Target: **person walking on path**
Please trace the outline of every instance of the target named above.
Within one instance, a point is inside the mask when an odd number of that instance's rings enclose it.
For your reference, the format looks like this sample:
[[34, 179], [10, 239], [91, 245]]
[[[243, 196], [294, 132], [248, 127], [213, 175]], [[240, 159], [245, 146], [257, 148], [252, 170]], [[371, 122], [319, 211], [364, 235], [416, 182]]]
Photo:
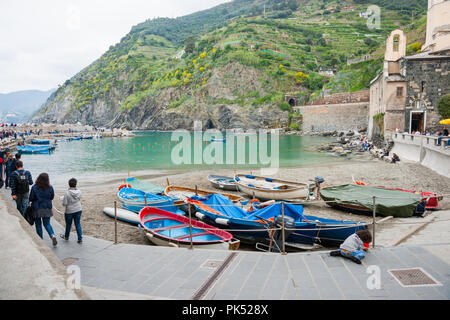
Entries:
[[6, 174], [5, 189], [6, 189], [10, 187], [10, 182], [12, 173], [16, 170], [15, 165], [14, 167], [15, 162], [13, 158], [11, 152], [10, 154], [9, 149], [5, 150], [5, 158], [4, 162], [5, 166], [5, 176]]
[[74, 177], [68, 181], [69, 188], [65, 194], [62, 198], [62, 204], [65, 208], [65, 219], [66, 225], [65, 234], [61, 234], [60, 237], [67, 241], [69, 238], [72, 225], [72, 221], [74, 222], [77, 234], [78, 240], [77, 242], [81, 244], [82, 242], [82, 229], [80, 221], [82, 213], [81, 196], [81, 191], [77, 187], [77, 181]]
[[53, 215], [52, 208], [52, 201], [54, 198], [54, 189], [50, 184], [49, 177], [47, 173], [41, 173], [36, 180], [35, 184], [32, 188], [30, 194], [29, 201], [32, 202], [33, 215], [35, 219], [35, 225], [37, 234], [43, 239], [42, 223], [44, 227], [52, 240], [54, 246], [58, 245], [57, 244], [57, 240], [54, 233], [53, 229], [50, 223], [50, 219]]
[[12, 197], [16, 202], [17, 208], [23, 217], [28, 206], [29, 200], [29, 195], [30, 187], [33, 183], [32, 177], [30, 172], [23, 169], [23, 162], [19, 160], [16, 163], [16, 171], [13, 172], [11, 178], [11, 193]]

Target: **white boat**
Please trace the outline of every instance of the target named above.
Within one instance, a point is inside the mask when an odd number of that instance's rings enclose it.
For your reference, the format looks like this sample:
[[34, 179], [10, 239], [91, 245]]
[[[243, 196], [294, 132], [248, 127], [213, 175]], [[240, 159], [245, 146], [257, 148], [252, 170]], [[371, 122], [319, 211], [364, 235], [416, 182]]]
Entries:
[[240, 191], [250, 196], [263, 200], [305, 200], [309, 198], [310, 192], [310, 184], [304, 183], [294, 182], [257, 176], [241, 174], [237, 174], [234, 179]]
[[[117, 218], [118, 220], [134, 224], [138, 224], [140, 223], [139, 214], [136, 213], [131, 211], [120, 208], [117, 208]], [[105, 207], [102, 212], [110, 217], [115, 218], [115, 209], [111, 207]]]

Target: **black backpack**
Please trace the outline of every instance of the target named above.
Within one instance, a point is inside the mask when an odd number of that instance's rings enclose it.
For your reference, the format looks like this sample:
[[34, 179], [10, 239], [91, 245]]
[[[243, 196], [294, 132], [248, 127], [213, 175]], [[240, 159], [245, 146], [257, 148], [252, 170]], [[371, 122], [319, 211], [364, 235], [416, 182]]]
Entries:
[[27, 173], [25, 170], [22, 174], [17, 171], [16, 170], [15, 185], [15, 193], [18, 194], [25, 194], [29, 192], [29, 182], [27, 174]]

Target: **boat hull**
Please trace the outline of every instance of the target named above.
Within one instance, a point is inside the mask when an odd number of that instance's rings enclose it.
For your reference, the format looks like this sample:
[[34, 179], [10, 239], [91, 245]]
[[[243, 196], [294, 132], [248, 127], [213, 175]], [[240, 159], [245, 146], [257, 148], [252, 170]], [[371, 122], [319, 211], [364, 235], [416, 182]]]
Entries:
[[[117, 208], [117, 219], [126, 222], [138, 225], [139, 224], [140, 224], [139, 216], [137, 213], [127, 210], [119, 208]], [[110, 207], [107, 207], [103, 209], [103, 213], [108, 216], [112, 218], [115, 218], [115, 209]]]
[[235, 191], [239, 191], [238, 187], [235, 182], [233, 178], [229, 177], [213, 175], [208, 175], [208, 179], [213, 187], [220, 190]]
[[[179, 199], [185, 201], [190, 197], [195, 196], [193, 195], [205, 196], [211, 194], [218, 194], [217, 192], [211, 191], [202, 190], [198, 189], [196, 190], [192, 188], [181, 187], [175, 186], [169, 186], [164, 190], [164, 194], [168, 197], [174, 197]], [[243, 200], [244, 199], [240, 196], [228, 194], [226, 194], [218, 193], [226, 197], [232, 201], [233, 203], [237, 203]]]
[[192, 242], [193, 246], [199, 248], [232, 249], [237, 249], [239, 242], [235, 241], [230, 233], [199, 221], [198, 221], [163, 210], [156, 208], [147, 207], [142, 210], [139, 215], [140, 223], [147, 232], [147, 238], [156, 245], [178, 247], [190, 247]]
[[[309, 198], [310, 190], [309, 184], [292, 182], [276, 179], [244, 175], [236, 175], [235, 178], [236, 184], [241, 192], [253, 197], [263, 200], [302, 200]], [[273, 189], [277, 186], [289, 186], [289, 188], [283, 189]], [[259, 183], [259, 187], [255, 185]]]

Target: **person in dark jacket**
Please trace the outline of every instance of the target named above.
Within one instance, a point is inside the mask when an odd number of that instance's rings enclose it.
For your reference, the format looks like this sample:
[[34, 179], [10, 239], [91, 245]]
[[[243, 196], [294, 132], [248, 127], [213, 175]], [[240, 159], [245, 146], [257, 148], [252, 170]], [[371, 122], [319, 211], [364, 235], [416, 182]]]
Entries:
[[28, 206], [29, 200], [29, 191], [30, 187], [33, 183], [32, 177], [30, 172], [23, 169], [23, 162], [19, 160], [16, 163], [16, 168], [17, 170], [12, 173], [11, 180], [11, 193], [12, 197], [16, 202], [17, 208], [23, 217]]
[[52, 208], [53, 210], [52, 201], [54, 198], [54, 189], [50, 184], [49, 177], [47, 173], [41, 173], [38, 177], [35, 184], [32, 188], [30, 194], [29, 200], [32, 204], [33, 213], [35, 220], [36, 233], [43, 239], [42, 223], [44, 227], [52, 240], [54, 247], [58, 244], [52, 227], [50, 223], [50, 219], [53, 215]]
[[9, 186], [10, 188], [10, 181], [12, 173], [15, 171], [15, 163], [12, 155], [9, 151], [8, 149], [6, 150], [5, 151], [5, 157], [4, 161], [5, 167], [5, 173], [6, 177], [5, 182], [5, 188], [6, 190]]

